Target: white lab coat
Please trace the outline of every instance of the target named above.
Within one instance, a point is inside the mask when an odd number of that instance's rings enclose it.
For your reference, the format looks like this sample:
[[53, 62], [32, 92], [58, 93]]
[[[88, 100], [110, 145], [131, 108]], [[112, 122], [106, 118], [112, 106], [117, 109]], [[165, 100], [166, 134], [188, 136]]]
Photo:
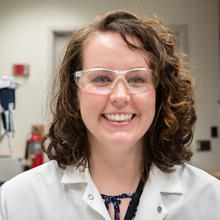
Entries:
[[[71, 165], [64, 170], [58, 167], [56, 161], [50, 161], [41, 166], [21, 174], [7, 182], [1, 187], [0, 196], [0, 219], [3, 220], [105, 220], [110, 220], [109, 215], [102, 199], [97, 189], [90, 176], [88, 169], [83, 170], [81, 166], [78, 170]], [[149, 179], [144, 188], [136, 215], [135, 220], [160, 220], [164, 219], [169, 220], [220, 220], [220, 181], [200, 170], [187, 164], [182, 166], [176, 166], [176, 172], [169, 174], [163, 172], [153, 165], [151, 168]]]

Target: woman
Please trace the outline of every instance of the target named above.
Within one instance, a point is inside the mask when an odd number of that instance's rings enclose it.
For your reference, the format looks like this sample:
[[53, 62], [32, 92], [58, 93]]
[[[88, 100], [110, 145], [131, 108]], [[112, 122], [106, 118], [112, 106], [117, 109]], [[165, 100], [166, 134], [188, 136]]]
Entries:
[[145, 20], [125, 11], [114, 11], [100, 17], [91, 25], [81, 29], [73, 34], [60, 69], [59, 80], [60, 84], [58, 93], [54, 99], [56, 104], [52, 123], [48, 134], [44, 139], [44, 150], [51, 161], [37, 168], [22, 174], [4, 184], [1, 190], [1, 213], [2, 219], [12, 220], [85, 219], [93, 220], [102, 219], [135, 219], [139, 220], [148, 219], [164, 219], [175, 220], [182, 219], [199, 220], [208, 219], [216, 220], [220, 218], [219, 212], [220, 206], [220, 184], [215, 178], [196, 168], [186, 164], [190, 159], [192, 154], [189, 148], [193, 134], [193, 127], [196, 120], [192, 82], [190, 77], [183, 68], [182, 63], [175, 50], [175, 37], [156, 20]]

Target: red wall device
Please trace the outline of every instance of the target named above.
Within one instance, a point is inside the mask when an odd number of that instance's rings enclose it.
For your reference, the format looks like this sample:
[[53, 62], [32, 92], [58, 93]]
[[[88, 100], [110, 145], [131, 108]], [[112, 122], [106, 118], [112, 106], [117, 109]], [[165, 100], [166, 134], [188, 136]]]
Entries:
[[13, 75], [29, 75], [29, 65], [25, 64], [14, 64], [13, 67]]

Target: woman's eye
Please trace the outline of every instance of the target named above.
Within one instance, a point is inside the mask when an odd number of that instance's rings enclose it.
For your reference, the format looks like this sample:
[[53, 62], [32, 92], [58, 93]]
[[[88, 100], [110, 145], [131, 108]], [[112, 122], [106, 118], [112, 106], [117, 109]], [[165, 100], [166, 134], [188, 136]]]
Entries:
[[130, 79], [129, 78], [128, 82], [135, 83], [145, 83], [146, 82], [145, 79], [144, 79], [140, 77], [134, 77]]
[[101, 76], [97, 76], [94, 78], [92, 80], [93, 83], [104, 83], [111, 82], [110, 78], [109, 78], [106, 76], [99, 75]]

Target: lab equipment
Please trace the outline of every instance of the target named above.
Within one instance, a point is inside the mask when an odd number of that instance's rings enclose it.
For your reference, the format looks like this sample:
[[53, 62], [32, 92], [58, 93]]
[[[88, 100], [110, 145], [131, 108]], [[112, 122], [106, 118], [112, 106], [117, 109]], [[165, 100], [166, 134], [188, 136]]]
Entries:
[[0, 81], [0, 111], [3, 127], [5, 131], [4, 135], [0, 133], [0, 142], [7, 133], [8, 139], [8, 143], [10, 152], [12, 155], [12, 138], [14, 135], [14, 119], [15, 99], [15, 88], [16, 90], [19, 86], [19, 84], [14, 82], [14, 77], [6, 76], [2, 76], [1, 80]]

